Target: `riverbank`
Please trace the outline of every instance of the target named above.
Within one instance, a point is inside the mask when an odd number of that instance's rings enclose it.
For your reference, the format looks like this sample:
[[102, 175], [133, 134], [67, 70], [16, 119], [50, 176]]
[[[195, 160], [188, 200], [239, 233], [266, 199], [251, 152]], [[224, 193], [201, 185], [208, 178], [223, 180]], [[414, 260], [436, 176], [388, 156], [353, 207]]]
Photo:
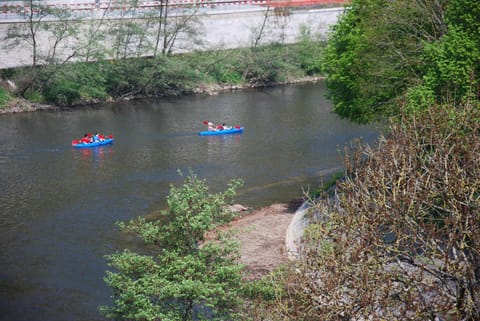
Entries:
[[[326, 77], [316, 76], [306, 77], [266, 85], [222, 86], [217, 84], [201, 85], [192, 90], [192, 92], [183, 95], [216, 95], [222, 92], [268, 87], [283, 86], [291, 84], [314, 83], [324, 80]], [[62, 107], [53, 105], [36, 103], [27, 100], [23, 98], [15, 97], [10, 100], [4, 107], [0, 107], [0, 114], [9, 114], [26, 112], [45, 111], [55, 111], [62, 110]], [[109, 102], [114, 101], [119, 101], [137, 99], [148, 98], [148, 96], [138, 96], [134, 97], [131, 97], [114, 100], [109, 100]], [[69, 107], [71, 109], [79, 109], [88, 105], [90, 106], [102, 103], [86, 103]], [[178, 93], [172, 93], [171, 96], [178, 96]]]
[[288, 258], [285, 244], [287, 229], [291, 222], [297, 210], [303, 202], [303, 199], [299, 198], [286, 203], [277, 203], [247, 212], [228, 224], [220, 228], [221, 232], [227, 230], [233, 232], [235, 238], [239, 241], [240, 247], [240, 263], [246, 265], [246, 279], [257, 279], [271, 272], [280, 265], [288, 262]]
[[24, 112], [31, 112], [45, 110], [59, 110], [60, 108], [56, 106], [44, 104], [35, 103], [22, 98], [16, 98], [18, 97], [10, 99], [5, 106], [0, 108], [0, 114], [8, 114]]

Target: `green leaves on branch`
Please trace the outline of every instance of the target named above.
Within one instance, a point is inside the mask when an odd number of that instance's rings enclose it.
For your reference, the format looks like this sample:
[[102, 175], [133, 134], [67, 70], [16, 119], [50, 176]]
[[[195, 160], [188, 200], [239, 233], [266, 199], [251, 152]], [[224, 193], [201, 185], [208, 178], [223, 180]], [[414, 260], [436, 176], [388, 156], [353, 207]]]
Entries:
[[1, 108], [7, 104], [7, 103], [11, 98], [7, 90], [1, 87], [0, 88], [0, 108]]
[[202, 321], [212, 316], [211, 320], [215, 320], [215, 316], [223, 316], [234, 313], [240, 302], [237, 290], [240, 286], [242, 266], [235, 264], [234, 256], [224, 255], [234, 252], [235, 248], [223, 247], [212, 242], [195, 253], [184, 255], [176, 251], [163, 251], [157, 258], [141, 255], [126, 251], [109, 256], [110, 265], [119, 271], [117, 273], [107, 272], [106, 281], [114, 291], [114, 304], [110, 307], [103, 307], [102, 311], [108, 316], [120, 320], [192, 320], [196, 318]]
[[205, 182], [191, 172], [181, 187], [171, 186], [170, 194], [167, 198], [168, 209], [162, 212], [160, 220], [150, 221], [140, 218], [127, 223], [119, 223], [124, 230], [138, 234], [149, 246], [154, 255], [143, 255], [127, 250], [107, 256], [109, 264], [116, 272], [107, 271], [106, 282], [113, 290], [113, 302], [111, 306], [101, 308], [102, 312], [108, 317], [118, 320], [216, 320], [234, 316], [242, 302], [240, 294], [243, 267], [237, 263], [238, 257], [238, 244], [230, 239], [221, 237], [211, 241], [205, 241], [205, 233], [217, 225], [231, 220], [234, 216], [226, 207], [236, 194], [236, 189], [242, 185], [241, 180], [232, 180], [225, 192], [211, 194]]
[[452, 102], [453, 104], [473, 98], [478, 100], [480, 89], [480, 31], [479, 10], [478, 1], [470, 0], [436, 1], [418, 0], [395, 1], [373, 0], [355, 0], [332, 31], [325, 57], [325, 70], [328, 74], [327, 84], [335, 112], [342, 116], [358, 122], [367, 122], [399, 114], [399, 104], [406, 102], [410, 110], [420, 110], [430, 106], [434, 103]]
[[171, 186], [167, 201], [168, 209], [161, 211], [161, 216], [159, 220], [151, 221], [147, 221], [143, 218], [138, 218], [132, 221], [127, 224], [123, 223], [118, 224], [125, 230], [136, 233], [148, 244], [153, 244], [165, 249], [178, 251], [189, 253], [198, 249], [200, 242], [204, 241], [205, 233], [216, 226], [227, 222], [234, 218], [234, 214], [228, 210], [227, 206], [233, 199], [236, 194], [236, 189], [244, 183], [240, 180], [233, 180], [229, 183], [226, 191], [214, 194], [210, 193], [205, 181], [198, 178], [195, 174], [192, 173], [186, 177], [183, 185], [179, 187]]

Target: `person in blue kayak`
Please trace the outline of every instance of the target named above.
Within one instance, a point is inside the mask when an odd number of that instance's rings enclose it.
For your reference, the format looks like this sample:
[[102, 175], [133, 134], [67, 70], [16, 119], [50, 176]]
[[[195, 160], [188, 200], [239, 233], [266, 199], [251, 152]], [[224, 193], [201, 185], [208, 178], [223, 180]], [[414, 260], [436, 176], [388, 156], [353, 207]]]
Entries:
[[207, 125], [208, 131], [216, 131], [217, 129], [217, 125], [216, 125], [213, 123], [209, 121], [205, 121], [207, 120], [203, 121], [203, 124]]
[[96, 142], [104, 141], [105, 140], [103, 135], [102, 135], [97, 132], [96, 132], [94, 136], [93, 135], [93, 140]]
[[216, 125], [213, 123], [209, 121], [204, 121], [203, 123], [208, 126], [208, 131], [219, 131], [232, 129], [232, 127], [231, 126], [227, 126], [226, 123], [224, 123]]

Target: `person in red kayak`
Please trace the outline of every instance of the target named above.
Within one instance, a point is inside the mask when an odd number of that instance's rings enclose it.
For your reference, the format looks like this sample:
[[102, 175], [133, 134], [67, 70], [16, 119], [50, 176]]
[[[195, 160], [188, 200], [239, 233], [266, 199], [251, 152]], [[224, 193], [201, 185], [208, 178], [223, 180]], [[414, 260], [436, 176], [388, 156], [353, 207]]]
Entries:
[[91, 135], [90, 135], [86, 133], [87, 134], [83, 134], [85, 135], [80, 139], [81, 143], [83, 143], [87, 144], [92, 143], [93, 139], [92, 141]]

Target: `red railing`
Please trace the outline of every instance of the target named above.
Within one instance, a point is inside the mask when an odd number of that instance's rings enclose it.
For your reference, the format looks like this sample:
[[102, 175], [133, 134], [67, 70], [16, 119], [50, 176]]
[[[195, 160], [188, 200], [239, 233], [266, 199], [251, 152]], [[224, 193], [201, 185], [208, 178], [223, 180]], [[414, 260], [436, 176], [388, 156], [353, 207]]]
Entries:
[[348, 1], [344, 0], [267, 0], [267, 4], [272, 7], [301, 7], [310, 6], [331, 5], [344, 5], [348, 3]]
[[[45, 3], [41, 6], [37, 5], [32, 7], [26, 4], [22, 1], [4, 1], [0, 6], [0, 12], [4, 14], [22, 14], [37, 13], [43, 8], [59, 9], [63, 10], [78, 11], [119, 10], [146, 10], [158, 7], [165, 4], [167, 1], [139, 1], [138, 6], [134, 8], [129, 5], [130, 1], [120, 0], [103, 0], [99, 1], [91, 0], [87, 0], [75, 2], [45, 1], [37, 1], [37, 3]], [[168, 5], [173, 7], [192, 6], [212, 7], [226, 5], [247, 5], [260, 6], [283, 7], [297, 7], [327, 5], [343, 5], [349, 2], [346, 0], [169, 0]]]

